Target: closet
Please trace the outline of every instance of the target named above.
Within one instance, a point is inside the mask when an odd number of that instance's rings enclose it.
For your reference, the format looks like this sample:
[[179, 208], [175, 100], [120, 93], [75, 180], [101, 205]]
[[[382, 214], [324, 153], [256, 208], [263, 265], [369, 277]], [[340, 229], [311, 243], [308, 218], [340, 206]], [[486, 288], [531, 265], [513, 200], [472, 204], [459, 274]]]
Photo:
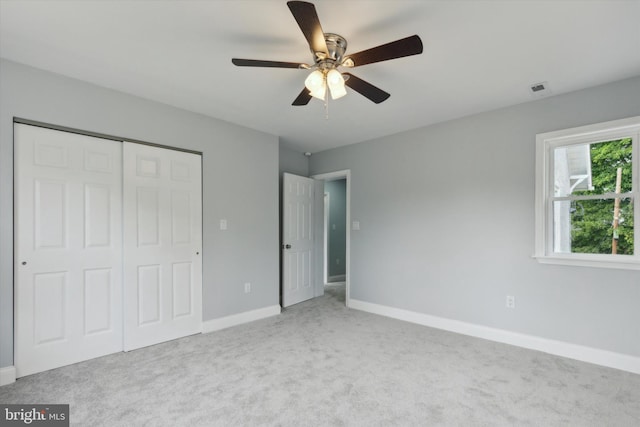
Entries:
[[202, 218], [201, 155], [129, 142], [118, 141], [24, 124], [16, 123], [14, 127], [15, 178], [14, 207], [14, 328], [15, 364], [18, 377], [116, 352], [132, 350], [200, 332], [202, 321]]

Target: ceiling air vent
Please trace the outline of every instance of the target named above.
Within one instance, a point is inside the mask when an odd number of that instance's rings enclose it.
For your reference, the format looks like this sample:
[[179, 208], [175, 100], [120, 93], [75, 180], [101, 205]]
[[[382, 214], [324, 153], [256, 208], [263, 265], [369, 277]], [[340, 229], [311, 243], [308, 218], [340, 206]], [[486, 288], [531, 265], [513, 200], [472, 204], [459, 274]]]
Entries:
[[551, 91], [549, 88], [548, 82], [544, 81], [546, 82], [541, 82], [530, 85], [530, 92], [533, 97], [539, 98], [551, 95]]

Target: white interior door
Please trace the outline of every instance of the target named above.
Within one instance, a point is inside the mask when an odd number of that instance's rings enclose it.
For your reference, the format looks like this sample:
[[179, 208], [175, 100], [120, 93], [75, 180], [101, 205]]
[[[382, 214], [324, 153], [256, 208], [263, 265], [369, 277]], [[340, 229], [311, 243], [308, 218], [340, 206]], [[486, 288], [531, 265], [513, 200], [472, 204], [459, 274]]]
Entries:
[[126, 351], [201, 332], [202, 322], [202, 271], [201, 252], [202, 206], [201, 183], [201, 155], [124, 142], [124, 279], [125, 309], [124, 347]]
[[21, 124], [14, 126], [15, 148], [15, 364], [18, 377], [116, 352], [122, 350], [121, 271], [122, 254], [121, 193], [121, 143], [113, 141]]
[[283, 308], [309, 299], [314, 298], [314, 286], [313, 282], [315, 274], [314, 263], [314, 203], [315, 181], [312, 179], [285, 173], [283, 179], [283, 280], [282, 298]]

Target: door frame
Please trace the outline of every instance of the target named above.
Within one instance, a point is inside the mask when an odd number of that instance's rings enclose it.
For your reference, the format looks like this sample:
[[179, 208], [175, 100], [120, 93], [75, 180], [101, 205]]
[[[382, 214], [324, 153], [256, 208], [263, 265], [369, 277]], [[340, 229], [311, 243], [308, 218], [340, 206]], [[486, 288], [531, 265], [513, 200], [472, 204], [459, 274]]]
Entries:
[[330, 205], [330, 193], [327, 193], [325, 189], [323, 198], [324, 204], [323, 215], [324, 213], [323, 236], [323, 260], [322, 264], [323, 272], [323, 285], [327, 283], [329, 278], [328, 271], [328, 241], [329, 227]]
[[[346, 179], [346, 234], [345, 273], [345, 303], [346, 307], [350, 307], [350, 286], [351, 276], [350, 272], [351, 248], [351, 171], [348, 169], [331, 172], [312, 175], [311, 178], [325, 182]], [[323, 250], [323, 265], [326, 265], [326, 257]], [[325, 231], [323, 226], [323, 228], [323, 234]]]

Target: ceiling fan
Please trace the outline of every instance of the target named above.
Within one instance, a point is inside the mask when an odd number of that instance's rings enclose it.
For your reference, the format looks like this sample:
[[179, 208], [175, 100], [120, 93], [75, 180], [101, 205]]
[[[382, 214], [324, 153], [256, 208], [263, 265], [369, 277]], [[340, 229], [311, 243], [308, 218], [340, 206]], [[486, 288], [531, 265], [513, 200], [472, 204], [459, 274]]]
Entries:
[[420, 37], [415, 35], [345, 56], [347, 42], [344, 37], [333, 33], [323, 33], [315, 7], [312, 3], [301, 1], [288, 1], [287, 4], [310, 46], [314, 61], [312, 65], [301, 63], [233, 58], [232, 63], [237, 66], [254, 67], [292, 68], [313, 70], [305, 80], [305, 87], [291, 105], [298, 106], [307, 105], [312, 97], [327, 101], [327, 87], [333, 100], [346, 95], [345, 85], [358, 92], [375, 103], [380, 103], [389, 98], [390, 94], [348, 72], [340, 73], [339, 67], [351, 68], [363, 65], [419, 54], [424, 50]]

